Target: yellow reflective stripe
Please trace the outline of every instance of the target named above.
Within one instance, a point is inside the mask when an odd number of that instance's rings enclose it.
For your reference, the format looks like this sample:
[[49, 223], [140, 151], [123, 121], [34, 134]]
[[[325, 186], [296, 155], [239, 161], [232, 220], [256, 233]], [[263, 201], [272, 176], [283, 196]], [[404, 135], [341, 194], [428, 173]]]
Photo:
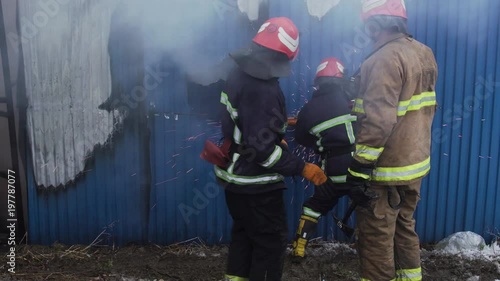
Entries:
[[372, 180], [377, 181], [406, 181], [416, 179], [425, 176], [429, 172], [430, 168], [430, 157], [421, 162], [411, 165], [399, 167], [377, 167], [374, 171], [372, 176]]
[[318, 220], [306, 215], [302, 215], [301, 218], [301, 219], [311, 221], [311, 222], [318, 223]]
[[233, 108], [231, 103], [230, 103], [228, 95], [224, 92], [221, 92], [221, 97], [220, 102], [225, 105], [227, 110], [230, 114], [230, 115], [234, 122], [238, 117], [238, 114], [237, 109]]
[[347, 134], [351, 145], [355, 143], [355, 137], [353, 127], [351, 122], [346, 122], [348, 123], [345, 123]]
[[345, 175], [341, 175], [343, 176], [330, 176], [329, 178], [335, 183], [346, 183], [346, 178], [347, 176]]
[[227, 182], [237, 184], [239, 185], [266, 184], [279, 182], [284, 180], [283, 176], [277, 173], [260, 175], [256, 176], [243, 176], [230, 173], [216, 166], [214, 168], [216, 176], [222, 179]]
[[[310, 134], [315, 135], [318, 139], [316, 143], [320, 152], [324, 152], [324, 148], [322, 145], [322, 139], [321, 132], [322, 132], [335, 126], [343, 124], [346, 124], [347, 133], [350, 140], [352, 139], [351, 145], [354, 141], [354, 132], [352, 131], [352, 127], [351, 122], [356, 121], [357, 117], [350, 114], [346, 114], [328, 120], [321, 123], [313, 127], [309, 132]], [[351, 129], [350, 133], [348, 128], [348, 124]], [[351, 135], [348, 134], [353, 134]]]
[[241, 132], [237, 126], [235, 124], [235, 127], [233, 133], [233, 138], [236, 144], [241, 144], [242, 133]]
[[397, 270], [396, 275], [397, 273], [397, 279], [395, 280], [402, 281], [418, 281], [422, 280], [422, 278], [421, 267], [413, 269], [405, 269]]
[[324, 147], [322, 145], [322, 138], [319, 134], [318, 139], [316, 142], [317, 147], [318, 145], [318, 149], [321, 153], [322, 152], [324, 151]]
[[361, 145], [357, 144], [356, 146], [356, 150], [355, 155], [365, 159], [371, 162], [375, 161], [377, 160], [384, 149], [383, 147], [379, 148], [372, 147], [365, 145]]
[[398, 108], [397, 115], [400, 116], [404, 116], [407, 112], [408, 111], [415, 111], [419, 110], [423, 107], [429, 106], [433, 106], [437, 104], [435, 92], [422, 92], [421, 94], [415, 95], [409, 100], [399, 102], [398, 104]]
[[227, 169], [228, 173], [231, 173], [232, 175], [234, 168], [235, 164], [238, 160], [240, 156], [240, 154], [236, 153], [234, 153], [232, 159], [232, 161], [230, 165]]
[[231, 275], [226, 274], [224, 277], [224, 281], [249, 281], [249, 278], [242, 277]]
[[363, 113], [365, 113], [363, 105], [363, 100], [359, 98], [356, 98], [354, 104], [352, 111], [352, 112], [357, 113], [365, 114]]
[[288, 126], [287, 122], [285, 122], [281, 130], [282, 133], [286, 133], [287, 128]]
[[281, 147], [276, 145], [274, 150], [268, 158], [268, 159], [261, 163], [260, 165], [266, 168], [270, 168], [276, 164], [279, 160], [281, 157], [282, 153], [282, 149]]
[[[409, 100], [401, 101], [398, 104], [397, 116], [400, 117], [405, 115], [409, 111], [415, 111], [419, 110], [424, 107], [429, 106], [433, 106], [437, 104], [436, 99], [436, 95], [434, 91], [432, 92], [423, 92], [419, 94], [415, 95]], [[365, 112], [363, 105], [363, 100], [359, 98], [355, 100], [352, 112], [364, 114]]]
[[365, 174], [356, 172], [351, 170], [352, 169], [348, 168], [348, 172], [352, 175], [356, 177], [357, 177], [369, 180], [370, 179], [370, 175]]
[[307, 207], [304, 207], [303, 210], [303, 214], [313, 218], [317, 218], [316, 219], [320, 217], [321, 215], [321, 213], [313, 211], [313, 210]]
[[325, 130], [326, 130], [335, 126], [347, 123], [347, 122], [351, 122], [356, 121], [357, 117], [350, 114], [345, 114], [347, 115], [342, 115], [328, 120], [321, 123], [313, 127], [310, 131], [310, 133], [317, 136], [319, 134]]
[[242, 135], [240, 130], [239, 129], [236, 125], [236, 119], [238, 119], [238, 114], [237, 109], [233, 108], [229, 100], [228, 96], [225, 92], [221, 92], [221, 95], [220, 102], [225, 105], [227, 110], [230, 115], [231, 119], [235, 122], [235, 128], [233, 132], [233, 138], [236, 144], [241, 144], [241, 139]]

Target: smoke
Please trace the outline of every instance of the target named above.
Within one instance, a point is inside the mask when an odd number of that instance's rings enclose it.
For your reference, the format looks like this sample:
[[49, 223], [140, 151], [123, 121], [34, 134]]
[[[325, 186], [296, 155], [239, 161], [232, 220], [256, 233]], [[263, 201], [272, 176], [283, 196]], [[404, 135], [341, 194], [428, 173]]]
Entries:
[[[167, 55], [182, 72], [186, 73], [191, 80], [202, 85], [206, 85], [216, 82], [220, 79], [224, 79], [230, 64], [227, 58], [227, 53], [248, 43], [243, 40], [233, 47], [226, 43], [233, 37], [241, 38], [243, 34], [237, 34], [236, 31], [241, 25], [243, 17], [250, 24], [249, 18], [254, 19], [258, 18], [258, 8], [261, 0], [168, 0], [150, 0], [146, 2], [140, 1], [122, 1], [127, 7], [127, 16], [122, 18], [123, 20], [137, 23], [141, 25], [145, 43], [144, 47], [146, 54], [145, 61], [147, 65]], [[246, 32], [240, 28], [239, 32]], [[245, 12], [245, 16], [241, 11]]]

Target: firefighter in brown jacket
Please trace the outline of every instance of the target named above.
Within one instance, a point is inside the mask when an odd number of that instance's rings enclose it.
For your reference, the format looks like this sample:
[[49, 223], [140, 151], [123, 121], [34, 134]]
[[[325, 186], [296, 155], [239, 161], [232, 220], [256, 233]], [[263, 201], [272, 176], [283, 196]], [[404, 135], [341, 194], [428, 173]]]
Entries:
[[347, 182], [356, 187], [361, 186], [377, 193], [380, 197], [371, 204], [372, 208], [357, 207], [357, 243], [361, 267], [361, 281], [409, 280], [413, 281], [422, 280], [418, 234], [415, 231], [415, 221], [413, 217], [419, 198], [422, 178], [429, 173], [430, 165], [431, 126], [436, 107], [435, 86], [437, 78], [437, 66], [432, 50], [411, 37], [406, 30], [406, 10], [403, 0], [364, 0], [362, 18], [370, 36], [375, 41], [374, 50], [362, 65], [360, 71], [355, 80], [358, 85], [358, 95], [353, 110], [358, 116], [355, 153], [348, 171]]

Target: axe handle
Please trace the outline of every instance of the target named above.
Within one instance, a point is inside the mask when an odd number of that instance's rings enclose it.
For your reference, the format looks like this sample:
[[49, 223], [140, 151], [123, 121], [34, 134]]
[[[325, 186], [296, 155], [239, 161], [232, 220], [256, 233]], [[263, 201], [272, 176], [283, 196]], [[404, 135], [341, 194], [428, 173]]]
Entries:
[[348, 220], [354, 211], [357, 205], [356, 203], [352, 202], [349, 206], [348, 210], [347, 211], [342, 220], [342, 221], [344, 224], [347, 223]]

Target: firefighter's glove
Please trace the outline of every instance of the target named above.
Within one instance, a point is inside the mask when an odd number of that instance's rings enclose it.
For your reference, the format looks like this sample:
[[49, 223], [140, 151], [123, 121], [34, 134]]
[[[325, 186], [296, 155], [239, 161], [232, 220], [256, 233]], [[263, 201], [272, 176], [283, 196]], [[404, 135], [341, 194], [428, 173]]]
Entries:
[[353, 158], [349, 167], [347, 175], [346, 182], [352, 186], [364, 186], [370, 181], [375, 165], [373, 164], [365, 164], [361, 163], [354, 158]]
[[369, 189], [369, 182], [373, 171], [376, 165], [372, 164], [364, 164], [360, 162], [353, 158], [350, 165], [348, 170], [346, 182], [350, 185], [351, 190], [349, 195], [354, 203], [362, 207], [370, 207], [370, 203], [375, 199], [379, 196], [373, 191]]
[[316, 186], [324, 184], [327, 180], [328, 178], [320, 167], [314, 164], [306, 162], [302, 172], [302, 176], [311, 182]]
[[373, 201], [379, 197], [377, 193], [376, 193], [367, 186], [369, 185], [364, 185], [366, 186], [352, 186], [349, 192], [349, 196], [354, 203], [361, 207], [367, 208], [371, 208], [371, 205], [372, 201]]

